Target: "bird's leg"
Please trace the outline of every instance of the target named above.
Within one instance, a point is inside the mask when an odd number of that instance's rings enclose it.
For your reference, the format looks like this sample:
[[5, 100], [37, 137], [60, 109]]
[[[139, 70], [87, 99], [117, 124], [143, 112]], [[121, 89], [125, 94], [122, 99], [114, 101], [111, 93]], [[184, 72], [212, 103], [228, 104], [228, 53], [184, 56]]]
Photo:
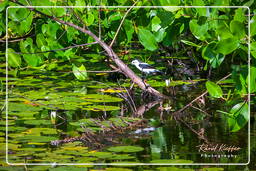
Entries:
[[146, 76], [143, 71], [142, 74], [142, 80], [144, 84], [146, 89], [149, 87], [145, 82]]

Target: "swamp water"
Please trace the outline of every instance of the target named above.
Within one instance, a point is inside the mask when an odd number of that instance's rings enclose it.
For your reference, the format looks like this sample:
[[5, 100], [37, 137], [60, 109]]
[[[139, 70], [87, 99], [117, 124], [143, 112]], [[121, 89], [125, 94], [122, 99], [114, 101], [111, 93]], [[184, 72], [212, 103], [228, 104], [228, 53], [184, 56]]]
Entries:
[[[168, 89], [163, 88], [164, 81], [147, 81], [153, 86], [163, 90], [164, 94], [173, 97], [169, 100], [157, 103], [142, 103], [140, 92], [137, 88], [134, 96], [136, 97], [135, 104], [128, 105], [123, 99], [119, 97], [117, 93], [125, 93], [130, 86], [130, 82], [106, 82], [106, 74], [95, 74], [99, 79], [97, 80], [75, 81], [73, 73], [26, 71], [20, 71], [20, 78], [13, 78], [9, 72], [8, 91], [8, 163], [127, 163], [222, 163], [247, 163], [248, 147], [247, 126], [236, 132], [230, 132], [224, 115], [215, 111], [226, 109], [221, 100], [215, 100], [208, 97], [180, 114], [173, 116], [173, 112], [178, 110], [205, 91], [204, 81], [192, 82], [173, 81]], [[215, 152], [209, 151], [204, 152], [200, 151], [198, 146], [207, 142], [220, 146], [224, 145], [238, 147], [242, 149], [233, 152], [219, 151]], [[5, 114], [3, 111], [0, 122], [1, 154], [5, 154]], [[201, 156], [206, 154], [210, 155], [215, 154], [232, 154], [234, 157], [223, 157]], [[129, 107], [135, 105], [138, 110], [144, 108], [142, 113], [135, 115]], [[79, 138], [84, 133], [83, 141], [75, 141], [71, 138]], [[4, 104], [5, 92], [1, 92], [1, 103]], [[144, 125], [135, 124], [142, 120], [146, 120]], [[200, 105], [203, 111], [197, 110]]]

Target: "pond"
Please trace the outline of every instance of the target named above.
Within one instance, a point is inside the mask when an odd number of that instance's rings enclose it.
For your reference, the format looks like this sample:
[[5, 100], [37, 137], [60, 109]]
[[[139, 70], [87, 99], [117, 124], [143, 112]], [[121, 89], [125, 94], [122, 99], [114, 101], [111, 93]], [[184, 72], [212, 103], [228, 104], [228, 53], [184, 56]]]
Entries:
[[[13, 77], [14, 71], [9, 72], [8, 87], [8, 159], [10, 163], [77, 163], [90, 164], [94, 163], [103, 164], [110, 163], [123, 164], [149, 163], [153, 164], [192, 163], [246, 163], [248, 159], [248, 131], [246, 126], [237, 132], [230, 132], [227, 121], [227, 116], [217, 110], [227, 111], [228, 107], [223, 104], [222, 99], [213, 99], [207, 96], [198, 100], [194, 105], [180, 113], [174, 113], [180, 109], [205, 91], [205, 80], [200, 79], [187, 81], [171, 81], [170, 87], [164, 87], [160, 76], [155, 77], [154, 82], [150, 76], [148, 82], [172, 98], [162, 101], [143, 97], [143, 92], [135, 87], [133, 91], [128, 91], [131, 85], [129, 80], [120, 78], [116, 79], [111, 73], [89, 73], [91, 78], [84, 81], [77, 81], [67, 65], [62, 65], [57, 71], [35, 70], [31, 69], [19, 72], [19, 77]], [[4, 151], [5, 137], [5, 117], [3, 112], [0, 129], [2, 153]], [[5, 92], [1, 92], [1, 103], [4, 104]], [[234, 84], [225, 83], [226, 88]], [[5, 72], [2, 64], [1, 71]], [[3, 74], [0, 79], [4, 80]]]

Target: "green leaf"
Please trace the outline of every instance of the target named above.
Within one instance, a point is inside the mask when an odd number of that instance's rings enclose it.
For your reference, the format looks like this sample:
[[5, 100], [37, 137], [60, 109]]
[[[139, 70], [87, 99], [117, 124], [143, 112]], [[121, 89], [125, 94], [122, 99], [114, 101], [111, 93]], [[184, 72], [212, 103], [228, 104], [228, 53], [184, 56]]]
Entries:
[[60, 27], [59, 24], [50, 22], [47, 24], [43, 24], [42, 27], [42, 33], [48, 36], [48, 37], [52, 37], [52, 38], [56, 39], [56, 35], [57, 31], [59, 28]]
[[93, 24], [94, 20], [94, 15], [92, 13], [88, 13], [88, 14], [83, 16], [82, 18], [86, 25], [87, 26], [89, 26]]
[[85, 110], [100, 111], [109, 111], [120, 110], [120, 107], [116, 106], [104, 105], [95, 105], [91, 106], [87, 106], [81, 109]]
[[24, 8], [9, 8], [8, 10], [9, 18], [13, 20], [14, 21], [22, 22], [20, 21], [25, 20], [26, 20], [26, 19], [28, 16], [30, 12], [28, 9]]
[[[252, 66], [251, 68], [250, 66], [250, 93], [252, 93], [256, 92], [256, 67]], [[248, 80], [247, 81], [248, 83]]]
[[[196, 8], [196, 10], [200, 17], [201, 16], [206, 16], [207, 14], [207, 10], [208, 10], [210, 9], [204, 7], [202, 8]], [[205, 4], [203, 0], [193, 0], [193, 1], [192, 5], [195, 6], [205, 6]]]
[[76, 67], [73, 63], [73, 69], [72, 67], [73, 73], [78, 80], [86, 80], [88, 77], [85, 66], [83, 65], [79, 66], [81, 67]]
[[77, 30], [72, 27], [68, 27], [66, 30], [67, 32], [67, 36], [68, 42], [71, 42], [72, 40], [77, 38], [79, 34], [78, 30]]
[[165, 28], [169, 26], [175, 21], [175, 17], [173, 13], [168, 11], [159, 11], [158, 10], [157, 15], [160, 19], [161, 20], [161, 24], [160, 24], [162, 28]]
[[247, 6], [250, 7], [253, 3], [254, 5], [254, 0], [250, 0], [246, 2], [241, 6]]
[[11, 30], [21, 36], [25, 34], [31, 29], [31, 25], [33, 20], [33, 14], [31, 11], [30, 13], [26, 13], [21, 15], [23, 17], [21, 18], [16, 19], [18, 20], [13, 20], [9, 21], [8, 26]]
[[194, 19], [192, 19], [191, 21], [190, 19], [189, 26], [192, 33], [197, 39], [201, 40], [205, 40], [207, 36], [208, 32], [207, 34], [208, 28], [208, 23], [205, 23], [201, 25], [198, 24], [198, 20]]
[[[36, 35], [36, 43], [38, 48], [42, 51], [46, 51], [50, 50], [50, 47], [49, 49], [48, 44], [43, 34], [41, 33], [40, 33]], [[46, 57], [48, 57], [49, 53], [44, 53], [42, 54]]]
[[148, 30], [144, 28], [139, 28], [138, 37], [139, 35], [139, 40], [144, 47], [149, 50], [152, 51], [156, 50], [158, 47], [157, 43], [155, 39], [155, 36]]
[[242, 128], [247, 124], [249, 119], [249, 115], [248, 104], [244, 102], [240, 103], [239, 103], [232, 107], [232, 109], [230, 111], [231, 114], [233, 114], [233, 117], [228, 118], [228, 124], [232, 132], [236, 132]]
[[250, 36], [254, 36], [256, 33], [256, 16], [253, 16], [251, 20], [250, 21]]
[[[178, 6], [180, 4], [180, 0], [159, 0], [159, 1], [161, 5], [162, 6]], [[166, 11], [174, 12], [180, 9], [180, 7], [163, 7]]]
[[51, 10], [55, 17], [63, 17], [66, 13], [66, 8], [55, 8], [51, 9]]
[[[76, 0], [75, 2], [75, 6], [86, 6], [85, 1], [83, 0]], [[82, 13], [83, 12], [85, 8], [83, 7], [79, 7], [75, 8], [75, 11], [81, 12]]]
[[183, 42], [185, 44], [196, 47], [200, 48], [201, 46], [194, 43], [190, 41], [185, 40], [181, 40], [181, 42]]
[[111, 95], [99, 94], [88, 94], [84, 95], [80, 98], [85, 99], [85, 101], [94, 102], [119, 102], [123, 100], [123, 99], [117, 97], [109, 96]]
[[151, 25], [152, 29], [150, 30], [157, 32], [161, 27], [160, 23], [161, 25], [161, 21], [159, 17], [158, 16], [154, 16], [152, 20], [151, 21]]
[[239, 39], [244, 38], [246, 34], [245, 31], [243, 23], [240, 22], [235, 20], [232, 20], [230, 24], [230, 29], [234, 36], [235, 36]]
[[207, 45], [207, 46], [203, 48], [202, 53], [202, 57], [208, 61], [209, 61], [212, 67], [215, 68], [219, 67], [223, 61], [225, 57], [223, 54], [217, 53], [215, 52], [216, 42], [212, 42]]
[[207, 80], [206, 85], [207, 90], [212, 97], [217, 98], [221, 98], [223, 94], [221, 87], [215, 83], [210, 81], [208, 81]]
[[216, 51], [219, 53], [223, 53], [221, 54], [225, 55], [229, 54], [238, 48], [240, 44], [239, 45], [239, 40], [235, 38], [227, 38], [229, 39], [220, 40], [217, 44]]
[[122, 152], [129, 153], [143, 151], [144, 149], [144, 148], [136, 146], [118, 146], [116, 147], [111, 147], [107, 149], [108, 151], [117, 152]]
[[133, 24], [131, 20], [125, 20], [123, 25], [127, 38], [127, 43], [131, 41], [133, 33], [134, 33], [134, 29]]
[[[28, 65], [35, 67], [42, 63], [41, 55], [37, 54], [24, 54], [23, 57], [25, 61], [26, 61]], [[28, 38], [24, 41], [21, 41], [20, 44], [20, 48], [22, 52], [27, 53], [33, 53], [35, 52], [35, 48], [33, 42], [34, 41], [30, 38]]]
[[155, 40], [158, 42], [164, 41], [163, 40], [167, 33], [166, 33], [164, 28], [162, 28], [159, 30], [155, 33], [154, 32]]
[[[255, 41], [250, 44], [251, 48], [251, 54], [255, 59], [256, 57], [256, 42]], [[255, 24], [256, 24], [256, 23], [255, 22]]]
[[246, 18], [244, 12], [242, 8], [239, 8], [235, 10], [235, 13], [234, 20], [238, 21], [242, 23], [246, 20]]
[[8, 65], [10, 65], [12, 67], [20, 67], [21, 63], [21, 59], [20, 55], [16, 54], [14, 50], [10, 48], [7, 49], [8, 57]]

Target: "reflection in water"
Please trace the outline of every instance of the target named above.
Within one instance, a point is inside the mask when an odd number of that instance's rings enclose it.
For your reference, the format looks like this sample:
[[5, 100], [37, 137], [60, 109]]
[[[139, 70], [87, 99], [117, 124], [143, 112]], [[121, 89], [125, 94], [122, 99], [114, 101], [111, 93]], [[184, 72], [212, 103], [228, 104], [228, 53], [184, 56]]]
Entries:
[[[9, 116], [10, 126], [9, 128], [10, 158], [14, 163], [27, 161], [30, 162], [78, 162], [82, 163], [95, 162], [161, 162], [182, 162], [212, 163], [215, 162], [247, 162], [247, 131], [246, 127], [235, 133], [231, 133], [226, 122], [226, 118], [222, 114], [216, 113], [216, 110], [224, 110], [226, 107], [216, 100], [202, 99], [196, 104], [181, 113], [173, 113], [202, 93], [203, 88], [200, 84], [192, 85], [170, 87], [165, 90], [170, 94], [171, 98], [165, 101], [154, 101], [139, 105], [141, 103], [140, 94], [135, 101], [131, 101], [132, 97], [136, 95], [132, 91], [130, 95], [125, 96], [126, 89], [124, 85], [110, 83], [98, 84], [90, 82], [56, 82], [60, 79], [55, 76], [50, 79], [47, 77], [40, 78], [40, 73], [37, 79], [26, 78], [16, 81], [10, 81], [10, 85], [16, 85], [16, 87], [11, 89], [9, 97]], [[242, 149], [233, 153], [238, 157], [232, 158], [203, 157], [197, 146], [204, 143], [233, 145]], [[130, 150], [126, 150], [121, 148], [110, 151], [109, 148], [121, 146], [130, 146]], [[117, 97], [118, 94], [131, 100], [122, 101], [122, 99]], [[220, 152], [216, 154], [229, 154], [226, 152]], [[215, 154], [210, 151], [205, 154]], [[102, 152], [95, 152], [96, 149]], [[144, 147], [144, 150], [138, 147]], [[53, 146], [48, 143], [52, 142]]]

